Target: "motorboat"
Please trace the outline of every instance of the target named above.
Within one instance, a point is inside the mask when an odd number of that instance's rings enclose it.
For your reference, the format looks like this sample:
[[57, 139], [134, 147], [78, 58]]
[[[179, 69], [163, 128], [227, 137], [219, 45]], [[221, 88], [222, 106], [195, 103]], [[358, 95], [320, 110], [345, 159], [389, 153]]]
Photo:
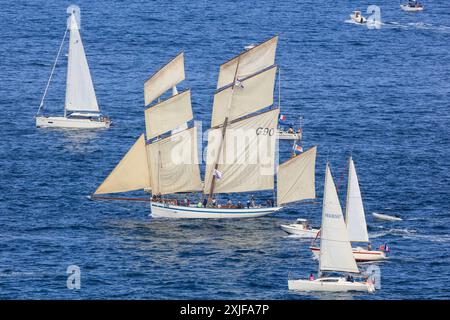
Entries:
[[277, 132], [277, 139], [282, 140], [301, 140], [302, 134], [301, 132], [292, 132], [288, 130], [285, 130], [281, 128], [279, 128]]
[[423, 11], [424, 7], [419, 1], [411, 0], [407, 2], [409, 3], [401, 4], [400, 6], [403, 11], [410, 12], [416, 12]]
[[366, 18], [362, 16], [360, 11], [354, 11], [350, 16], [351, 20], [356, 23], [363, 24], [367, 22]]
[[314, 238], [318, 235], [319, 229], [315, 229], [310, 226], [308, 220], [303, 218], [299, 218], [294, 222], [296, 223], [288, 224], [289, 225], [285, 224], [280, 225], [281, 229], [290, 234], [292, 234], [305, 238]]
[[373, 212], [372, 214], [374, 218], [381, 220], [388, 221], [401, 221], [404, 220], [400, 217], [399, 216], [395, 216], [384, 214]]

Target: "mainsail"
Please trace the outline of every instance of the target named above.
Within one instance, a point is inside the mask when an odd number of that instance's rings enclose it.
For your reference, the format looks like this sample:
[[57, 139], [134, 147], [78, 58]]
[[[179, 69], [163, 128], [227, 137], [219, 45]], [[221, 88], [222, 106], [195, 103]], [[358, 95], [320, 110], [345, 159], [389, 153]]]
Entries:
[[362, 199], [357, 175], [354, 164], [353, 160], [350, 156], [349, 163], [348, 186], [347, 192], [346, 209], [346, 220], [349, 240], [353, 242], [369, 242], [367, 227]]
[[190, 89], [175, 95], [145, 110], [145, 116], [147, 139], [151, 139], [164, 133], [170, 131], [187, 122], [193, 119], [193, 115], [191, 105], [191, 98]]
[[[272, 105], [276, 71], [274, 63], [276, 47], [278, 38], [274, 37], [262, 44], [238, 55], [221, 66], [219, 75], [218, 88], [214, 97], [211, 125], [212, 129], [208, 137], [208, 152], [205, 176], [205, 184], [204, 193], [209, 195], [210, 200], [214, 192], [240, 192], [258, 190], [273, 189], [274, 162], [275, 156], [275, 136], [278, 123], [278, 109], [243, 119], [243, 118]], [[234, 150], [229, 149], [231, 144], [235, 147], [228, 130], [235, 131], [237, 129], [245, 133], [240, 137], [234, 132], [230, 132], [234, 140], [243, 144]], [[250, 152], [264, 154], [264, 159], [250, 156]], [[273, 165], [262, 173], [262, 159], [266, 162], [266, 166]], [[230, 155], [234, 155], [230, 161]], [[221, 177], [217, 179], [219, 172]], [[226, 161], [221, 163], [221, 159]]]
[[277, 201], [278, 205], [306, 199], [311, 199], [315, 198], [315, 163], [317, 147], [313, 147], [300, 155], [293, 158], [278, 166], [277, 185]]
[[99, 194], [117, 193], [145, 189], [151, 189], [149, 168], [147, 160], [146, 144], [144, 134], [142, 134], [119, 163], [94, 193], [94, 195]]
[[328, 163], [326, 168], [322, 218], [320, 245], [319, 271], [335, 271], [360, 273], [353, 255], [351, 245], [348, 237], [347, 228], [345, 224], [338, 196]]
[[205, 193], [209, 193], [214, 176], [214, 165], [217, 164], [216, 170], [222, 173], [222, 177], [215, 180], [214, 193], [239, 192], [274, 189], [274, 168], [276, 133], [279, 111], [277, 108], [269, 111], [231, 123], [227, 127], [225, 135], [222, 141], [222, 128], [215, 129], [211, 129], [208, 134], [208, 145], [205, 176]]
[[148, 105], [157, 98], [161, 96], [163, 93], [172, 88], [185, 79], [184, 64], [184, 55], [182, 51], [180, 54], [179, 54], [167, 64], [159, 70], [144, 83], [144, 91], [145, 105]]
[[197, 127], [192, 128], [179, 132], [170, 136], [147, 145], [147, 150], [149, 158], [149, 164], [151, 175], [152, 194], [162, 194], [160, 195], [182, 192], [201, 191], [203, 187], [202, 182], [201, 184], [197, 147]]
[[261, 70], [273, 65], [275, 62], [275, 57], [278, 39], [278, 36], [275, 36], [270, 39], [244, 52], [221, 65], [219, 74], [217, 88], [221, 88], [234, 82], [235, 75], [239, 81], [240, 80], [260, 71]]
[[80, 34], [78, 25], [74, 14], [72, 14], [70, 18], [70, 34], [68, 60], [67, 79], [66, 87], [65, 110], [70, 111], [80, 111], [99, 112], [99, 109], [89, 69]]
[[211, 128], [222, 124], [226, 117], [230, 121], [265, 108], [273, 104], [274, 88], [277, 66], [272, 66], [248, 78], [240, 79], [235, 85], [231, 85], [217, 91], [214, 97], [212, 118], [211, 121]]

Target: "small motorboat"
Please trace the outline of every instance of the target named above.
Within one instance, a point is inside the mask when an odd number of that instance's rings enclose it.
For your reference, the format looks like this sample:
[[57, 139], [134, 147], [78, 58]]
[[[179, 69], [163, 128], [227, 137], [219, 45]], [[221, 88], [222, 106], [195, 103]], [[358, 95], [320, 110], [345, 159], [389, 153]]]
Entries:
[[409, 0], [408, 3], [402, 4], [400, 6], [403, 11], [410, 12], [416, 12], [423, 11], [424, 7], [419, 1], [413, 0]]
[[387, 221], [402, 221], [403, 219], [401, 217], [397, 216], [393, 216], [379, 213], [373, 212], [372, 215], [377, 219]]
[[360, 11], [354, 11], [350, 16], [351, 20], [354, 22], [361, 24], [363, 24], [367, 22], [366, 18], [362, 16]]
[[302, 136], [302, 133], [298, 131], [299, 132], [292, 132], [284, 130], [280, 128], [277, 133], [277, 139], [282, 140], [300, 140]]
[[281, 229], [290, 234], [294, 234], [303, 238], [316, 238], [317, 235], [319, 231], [319, 229], [315, 229], [311, 228], [307, 219], [306, 219], [301, 218], [297, 219], [295, 223], [287, 225], [280, 225]]

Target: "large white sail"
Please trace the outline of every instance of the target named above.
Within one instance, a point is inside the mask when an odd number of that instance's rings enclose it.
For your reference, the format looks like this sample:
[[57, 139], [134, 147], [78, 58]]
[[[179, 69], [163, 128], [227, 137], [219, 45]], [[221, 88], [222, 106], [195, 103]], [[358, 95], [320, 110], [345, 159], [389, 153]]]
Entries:
[[[211, 129], [208, 134], [208, 141], [207, 160], [205, 174], [205, 186], [204, 193], [210, 193], [214, 172], [219, 171], [221, 175], [220, 179], [215, 179], [214, 193], [242, 192], [260, 190], [268, 190], [274, 188], [275, 143], [279, 111], [277, 108], [269, 111], [244, 119], [228, 124], [224, 139], [222, 141], [222, 128], [215, 129]], [[218, 163], [217, 171], [214, 170], [214, 165]]]
[[314, 147], [301, 154], [285, 162], [278, 167], [277, 182], [277, 201], [278, 205], [306, 199], [311, 199], [315, 198], [315, 164], [317, 147]]
[[319, 271], [335, 271], [360, 273], [356, 263], [348, 236], [346, 224], [345, 224], [338, 196], [328, 163], [326, 169], [323, 202], [322, 222], [320, 244]]
[[278, 37], [276, 36], [256, 46], [249, 50], [245, 51], [239, 55], [221, 65], [219, 74], [217, 87], [218, 89], [230, 84], [234, 81], [235, 74], [239, 80], [255, 73], [274, 64]]
[[149, 108], [145, 112], [145, 116], [147, 139], [151, 139], [166, 132], [170, 131], [191, 120], [193, 116], [191, 105], [191, 99], [190, 90], [185, 91], [175, 95]]
[[65, 109], [68, 111], [80, 111], [99, 112], [99, 109], [89, 69], [76, 19], [73, 13], [70, 18], [70, 35], [67, 76], [66, 90]]
[[97, 189], [93, 194], [101, 194], [125, 192], [129, 191], [147, 189], [151, 189], [149, 167], [147, 159], [147, 154], [144, 134], [142, 134], [114, 169]]
[[184, 54], [180, 53], [173, 59], [169, 63], [159, 70], [144, 83], [144, 97], [146, 106], [150, 104], [154, 100], [159, 97], [165, 92], [170, 89], [176, 86], [177, 84], [185, 79], [184, 62]]
[[369, 242], [366, 220], [359, 184], [353, 160], [350, 156], [349, 163], [348, 186], [347, 192], [346, 211], [346, 220], [349, 238], [350, 241], [357, 242]]
[[182, 192], [201, 191], [203, 186], [201, 182], [197, 146], [197, 128], [193, 127], [147, 145], [147, 151], [149, 159], [149, 163], [152, 189], [152, 194], [168, 194]]
[[257, 74], [241, 80], [234, 87], [230, 86], [218, 91], [214, 97], [212, 118], [211, 121], [211, 128], [223, 124], [226, 117], [230, 121], [239, 118], [267, 107], [273, 104], [273, 99], [276, 70], [276, 66], [274, 66]]

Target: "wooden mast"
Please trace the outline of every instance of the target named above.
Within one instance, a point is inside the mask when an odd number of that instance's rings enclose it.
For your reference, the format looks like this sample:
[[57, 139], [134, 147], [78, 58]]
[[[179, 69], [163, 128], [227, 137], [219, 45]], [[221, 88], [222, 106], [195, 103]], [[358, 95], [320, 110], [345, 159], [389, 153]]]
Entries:
[[227, 111], [227, 115], [225, 118], [222, 129], [222, 138], [217, 155], [215, 164], [213, 168], [211, 185], [208, 198], [208, 203], [212, 202], [212, 197], [214, 192], [216, 176], [215, 177], [215, 172], [218, 168], [219, 162], [218, 164], [221, 154], [221, 152], [223, 148], [228, 120], [228, 115], [229, 115], [233, 98], [234, 88], [236, 83], [238, 72], [240, 60], [241, 55], [239, 55], [235, 72], [234, 79], [232, 84], [230, 97], [228, 106]]

